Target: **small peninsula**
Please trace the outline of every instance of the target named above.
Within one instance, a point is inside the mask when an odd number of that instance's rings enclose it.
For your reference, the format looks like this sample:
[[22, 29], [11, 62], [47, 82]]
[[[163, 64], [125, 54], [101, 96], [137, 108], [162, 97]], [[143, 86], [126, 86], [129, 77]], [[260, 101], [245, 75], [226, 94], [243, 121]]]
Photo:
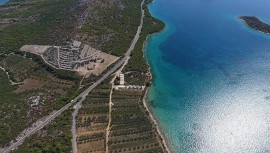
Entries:
[[270, 34], [270, 25], [263, 22], [261, 20], [254, 16], [241, 16], [240, 19], [248, 25], [246, 26], [249, 26], [251, 28], [267, 34]]

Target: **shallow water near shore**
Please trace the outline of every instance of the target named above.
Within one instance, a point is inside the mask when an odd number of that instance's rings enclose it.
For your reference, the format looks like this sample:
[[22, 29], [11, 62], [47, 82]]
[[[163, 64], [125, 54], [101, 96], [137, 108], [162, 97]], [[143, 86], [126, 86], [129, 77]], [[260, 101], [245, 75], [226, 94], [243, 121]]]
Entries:
[[145, 47], [146, 57], [150, 65], [154, 79], [149, 95], [150, 107], [159, 123], [162, 130], [174, 152], [189, 153], [244, 153], [270, 152], [270, 36], [253, 30], [247, 27], [238, 17], [244, 15], [256, 16], [265, 22], [270, 23], [270, 1], [266, 1], [262, 0], [256, 1], [241, 0], [237, 1], [229, 0], [206, 1], [196, 0], [156, 0], [149, 5], [152, 15], [166, 22], [167, 27], [164, 31], [149, 38]]

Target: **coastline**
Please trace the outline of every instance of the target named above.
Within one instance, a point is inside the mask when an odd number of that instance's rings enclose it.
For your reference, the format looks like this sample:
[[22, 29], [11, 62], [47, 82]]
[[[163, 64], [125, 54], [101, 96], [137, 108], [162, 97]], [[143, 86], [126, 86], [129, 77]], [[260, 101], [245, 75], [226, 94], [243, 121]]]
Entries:
[[[164, 141], [162, 142], [165, 144], [169, 144], [171, 148], [171, 150], [177, 152], [181, 150], [174, 146], [176, 146], [180, 145], [179, 141], [183, 141], [184, 139], [177, 138], [175, 135], [172, 131], [173, 137], [175, 136], [177, 140], [173, 139], [168, 139], [170, 140], [169, 142], [166, 138], [164, 134], [167, 134], [167, 138], [170, 138], [171, 134], [171, 131], [168, 132], [167, 128], [167, 124], [169, 128], [176, 128], [170, 125], [169, 126], [170, 122], [163, 122], [165, 121], [169, 121], [163, 119], [159, 116], [163, 115], [162, 111], [159, 111], [159, 109], [156, 109], [151, 106], [150, 100], [152, 100], [152, 96], [154, 97], [153, 99], [158, 101], [160, 99], [155, 99], [155, 94], [157, 94], [155, 91], [150, 88], [148, 88], [146, 92], [146, 95], [150, 95], [151, 99], [144, 97], [144, 104], [147, 109], [150, 113], [150, 115], [149, 115], [154, 122], [157, 127], [159, 131], [158, 132], [162, 137]], [[156, 61], [154, 57], [153, 59], [152, 57], [156, 52], [154, 45], [156, 46], [160, 45], [152, 38], [159, 34], [166, 29], [166, 27], [161, 31], [147, 36], [147, 39], [145, 40], [143, 49], [144, 53], [144, 57], [147, 62], [150, 80], [150, 82], [154, 83], [154, 88], [160, 89], [161, 91], [162, 86], [156, 86], [157, 82], [159, 79], [155, 77], [159, 77], [158, 72], [158, 64], [155, 64], [160, 61]], [[241, 33], [239, 31], [239, 34], [243, 34], [243, 36], [250, 35], [250, 38], [262, 36], [261, 34], [255, 34], [255, 31], [258, 31], [269, 36], [270, 33], [266, 33], [252, 28], [248, 26], [248, 28], [252, 29], [252, 31], [250, 31], [245, 27], [240, 27], [244, 29]], [[185, 147], [184, 145], [187, 145], [187, 148], [189, 144], [184, 144], [185, 142], [183, 144], [183, 148]], [[238, 26], [237, 28], [232, 28], [233, 30], [239, 28]], [[155, 10], [157, 9], [158, 11], [158, 7], [156, 8], [155, 6]], [[247, 25], [245, 21], [242, 22]], [[156, 39], [163, 39], [160, 37]], [[161, 50], [165, 52], [167, 50]], [[161, 47], [166, 47], [165, 45]], [[159, 73], [164, 73], [163, 71]], [[176, 151], [175, 147], [176, 148], [178, 149]], [[154, 17], [158, 17], [160, 16], [156, 16]], [[168, 26], [167, 24], [166, 22], [166, 26]], [[160, 100], [161, 104], [162, 100]], [[172, 144], [174, 145], [170, 145], [170, 143]], [[181, 145], [179, 148], [182, 147]], [[238, 33], [236, 33], [234, 34], [238, 34]], [[153, 44], [152, 41], [152, 39], [153, 40]], [[228, 41], [228, 42], [232, 43], [229, 41]], [[165, 118], [166, 119], [170, 117]], [[239, 19], [238, 22], [239, 24]], [[232, 35], [233, 36], [234, 32]], [[248, 34], [245, 33], [250, 33]], [[153, 83], [152, 86], [153, 88]], [[166, 110], [169, 111], [171, 110]], [[159, 123], [164, 123], [162, 124]]]
[[237, 18], [242, 21], [246, 26], [247, 27], [252, 30], [260, 33], [265, 34], [269, 36], [270, 36], [270, 33], [267, 33], [253, 28], [249, 26], [247, 22], [243, 19], [240, 17]]
[[[149, 91], [150, 87], [149, 88], [148, 86], [144, 94], [143, 100], [143, 104], [145, 108], [145, 111], [148, 112], [149, 115], [148, 115], [150, 119], [153, 123], [159, 136], [160, 141], [161, 141], [166, 152], [171, 153], [173, 153], [170, 143], [164, 133], [164, 131], [160, 126], [160, 124], [157, 119], [153, 112], [151, 111], [148, 101]], [[153, 36], [155, 36], [165, 31], [168, 27], [168, 25], [162, 20], [158, 18], [152, 16], [152, 14], [149, 8], [149, 4], [153, 4], [154, 2], [154, 0], [151, 3], [147, 4], [148, 9], [151, 16], [152, 17], [157, 19], [161, 21], [164, 25], [163, 29], [157, 32], [151, 33], [149, 33], [144, 41], [142, 50], [143, 52], [143, 57], [148, 67], [148, 72], [150, 86], [151, 86], [151, 85], [153, 78], [152, 70], [148, 60], [147, 61], [146, 54], [146, 45], [148, 40]]]
[[165, 23], [165, 27], [160, 31], [152, 34], [148, 34], [148, 35], [145, 40], [143, 44], [143, 58], [145, 59], [146, 63], [148, 66], [148, 74], [150, 78], [149, 80], [151, 84], [153, 78], [152, 71], [151, 67], [147, 59], [146, 58], [145, 54], [146, 50], [145, 51], [145, 46], [150, 37], [157, 35], [163, 32], [167, 29], [167, 25]]
[[160, 140], [164, 146], [163, 146], [167, 153], [172, 153], [172, 148], [168, 145], [169, 141], [168, 140], [165, 136], [163, 131], [160, 127], [156, 118], [152, 112], [150, 111], [149, 107], [146, 102], [147, 96], [148, 96], [149, 88], [148, 86], [144, 95], [143, 102], [143, 104], [145, 108], [146, 112], [148, 112], [149, 115], [148, 115], [151, 121], [153, 122], [157, 132], [160, 138]]
[[[147, 88], [144, 95], [143, 100], [143, 104], [145, 108], [146, 112], [148, 112], [150, 120], [153, 122], [162, 143], [164, 148], [168, 153], [172, 153], [172, 149], [169, 144], [169, 142], [167, 138], [164, 133], [164, 131], [160, 128], [160, 124], [157, 120], [154, 114], [151, 110], [149, 106], [147, 105], [149, 104], [148, 101], [149, 89], [150, 87], [147, 87]], [[167, 29], [168, 26], [167, 25], [164, 21], [160, 20], [164, 23], [165, 26], [161, 31], [150, 34], [149, 33], [145, 40], [143, 44], [143, 57], [145, 61], [148, 66], [148, 73], [150, 85], [151, 86], [152, 81], [153, 77], [153, 76], [152, 72], [151, 67], [147, 59], [146, 58], [145, 54], [146, 50], [145, 48], [146, 44], [150, 37], [157, 35], [163, 32]], [[155, 2], [153, 1], [150, 3], [148, 4], [152, 4]], [[151, 13], [150, 11], [151, 16], [153, 17]], [[148, 5], [147, 6], [148, 8]]]

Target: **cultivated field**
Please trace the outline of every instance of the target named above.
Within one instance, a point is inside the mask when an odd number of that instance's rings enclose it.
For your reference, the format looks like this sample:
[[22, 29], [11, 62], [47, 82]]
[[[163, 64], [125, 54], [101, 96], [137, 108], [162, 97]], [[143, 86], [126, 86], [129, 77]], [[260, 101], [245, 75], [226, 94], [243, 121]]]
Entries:
[[110, 153], [119, 152], [133, 152], [154, 153], [160, 153], [165, 152], [157, 134], [156, 129], [154, 125], [147, 114], [143, 106], [142, 99], [143, 95], [143, 91], [133, 90], [126, 90], [124, 91], [114, 91], [112, 97], [113, 106], [112, 109], [112, 122], [110, 126], [109, 141], [108, 140], [109, 150]]
[[97, 88], [92, 91], [83, 102], [78, 114], [76, 125], [77, 129], [77, 143], [78, 153], [83, 153], [90, 152], [101, 153], [105, 152], [106, 144], [106, 129], [108, 125], [109, 117], [109, 107], [110, 85], [108, 79], [105, 83], [100, 84]]

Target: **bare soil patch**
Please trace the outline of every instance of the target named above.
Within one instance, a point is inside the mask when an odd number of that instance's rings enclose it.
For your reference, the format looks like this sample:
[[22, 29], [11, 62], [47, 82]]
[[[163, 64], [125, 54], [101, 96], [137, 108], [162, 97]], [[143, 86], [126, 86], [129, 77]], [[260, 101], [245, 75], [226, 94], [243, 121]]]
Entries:
[[104, 140], [100, 140], [98, 141], [94, 141], [86, 143], [80, 144], [78, 144], [78, 153], [81, 153], [89, 151], [94, 151], [94, 152], [98, 151], [103, 152], [104, 148]]
[[45, 81], [33, 79], [25, 79], [23, 82], [23, 84], [19, 86], [19, 87], [15, 92], [17, 93], [30, 90], [38, 89], [42, 87], [45, 83]]

